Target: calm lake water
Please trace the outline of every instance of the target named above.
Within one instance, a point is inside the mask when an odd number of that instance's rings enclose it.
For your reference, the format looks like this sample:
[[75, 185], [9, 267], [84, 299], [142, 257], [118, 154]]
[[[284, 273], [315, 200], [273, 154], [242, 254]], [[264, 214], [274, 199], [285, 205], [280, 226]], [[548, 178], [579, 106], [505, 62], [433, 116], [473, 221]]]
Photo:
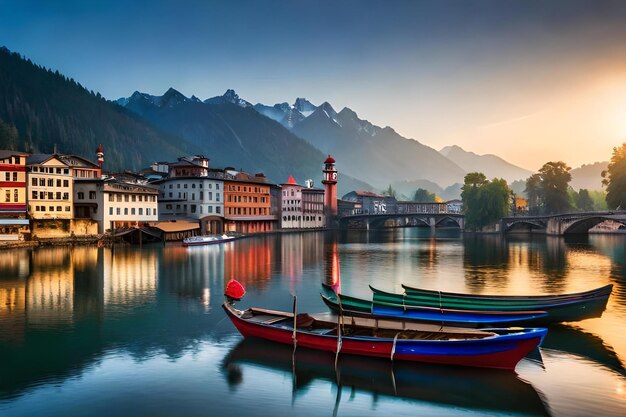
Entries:
[[[87, 247], [0, 251], [0, 416], [267, 416], [527, 415], [580, 416], [625, 416], [626, 408], [626, 236], [591, 236], [576, 240], [540, 237], [461, 236], [460, 232], [400, 229], [367, 232], [313, 233], [255, 237], [216, 246], [185, 248], [179, 245], [103, 248]], [[514, 372], [403, 363], [340, 356], [337, 373], [333, 356], [298, 348], [293, 364], [291, 347], [242, 339], [221, 309], [225, 281], [238, 278], [249, 291], [240, 305], [292, 310], [292, 294], [298, 295], [298, 311], [326, 311], [319, 295], [321, 282], [338, 283], [344, 293], [369, 297], [368, 284], [399, 293], [402, 283], [436, 289], [476, 293], [535, 294], [583, 291], [612, 282], [615, 287], [603, 317], [551, 328], [542, 348], [520, 362]]]

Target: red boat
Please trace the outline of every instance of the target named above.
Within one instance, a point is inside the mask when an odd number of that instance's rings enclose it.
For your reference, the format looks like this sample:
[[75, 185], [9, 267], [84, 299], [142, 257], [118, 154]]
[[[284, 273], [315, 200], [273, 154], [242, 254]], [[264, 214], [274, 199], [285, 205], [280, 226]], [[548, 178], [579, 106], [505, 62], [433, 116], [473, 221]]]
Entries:
[[480, 330], [450, 327], [399, 320], [374, 319], [343, 315], [341, 324], [319, 317], [313, 317], [307, 314], [299, 314], [294, 317], [292, 313], [253, 308], [242, 311], [237, 309], [230, 303], [224, 303], [223, 308], [240, 333], [245, 337], [255, 337], [285, 344], [301, 346], [318, 350], [357, 355], [388, 358], [392, 360], [400, 360], [503, 369], [513, 370], [520, 360], [539, 345], [548, 331], [544, 328], [516, 328]]

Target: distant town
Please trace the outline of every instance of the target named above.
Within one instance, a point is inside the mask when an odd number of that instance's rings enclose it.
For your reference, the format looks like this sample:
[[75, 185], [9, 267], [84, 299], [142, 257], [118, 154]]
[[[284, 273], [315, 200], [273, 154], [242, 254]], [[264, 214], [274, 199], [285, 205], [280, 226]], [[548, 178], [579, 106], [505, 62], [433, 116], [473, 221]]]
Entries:
[[270, 182], [263, 173], [251, 174], [231, 167], [211, 168], [207, 157], [199, 155], [179, 157], [175, 162], [157, 162], [139, 172], [126, 172], [111, 173], [103, 171], [105, 152], [101, 144], [96, 151], [96, 163], [80, 156], [60, 154], [32, 154], [0, 149], [0, 241], [17, 241], [112, 236], [126, 236], [135, 240], [150, 239], [166, 241], [179, 240], [193, 236], [234, 232], [247, 234], [289, 230], [323, 229], [334, 227], [339, 215], [382, 214], [403, 211], [430, 213], [462, 213], [461, 200], [433, 203], [397, 202], [395, 198], [366, 191], [354, 191], [337, 199], [337, 172], [334, 159], [330, 156], [319, 164], [323, 171], [322, 187], [316, 187], [312, 179], [299, 185], [291, 175], [281, 184]]

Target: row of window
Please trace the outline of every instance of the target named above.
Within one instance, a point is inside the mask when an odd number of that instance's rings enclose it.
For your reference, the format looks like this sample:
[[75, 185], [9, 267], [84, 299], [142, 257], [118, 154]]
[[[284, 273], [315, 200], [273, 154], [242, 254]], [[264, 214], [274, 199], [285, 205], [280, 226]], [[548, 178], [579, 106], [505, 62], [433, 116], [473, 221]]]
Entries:
[[[121, 201], [128, 202], [156, 202], [156, 195], [146, 195], [138, 194], [140, 195], [132, 194], [133, 195], [125, 194], [124, 195], [117, 193], [109, 193], [109, 202], [117, 201], [118, 202], [123, 202]], [[91, 196], [91, 190], [90, 193], [90, 199], [95, 199], [95, 193], [93, 198]]]
[[[40, 206], [36, 205], [35, 207], [35, 211], [38, 212], [47, 212], [45, 211], [54, 212], [59, 212], [63, 211], [63, 206]], [[64, 211], [68, 212], [71, 210], [70, 206], [65, 206]]]
[[[289, 196], [289, 193], [291, 197], [295, 196], [293, 188], [292, 190], [283, 190], [283, 196]], [[300, 192], [297, 193], [300, 194]]]
[[228, 215], [268, 215], [268, 208], [263, 207], [259, 208], [253, 207], [255, 208], [241, 207], [228, 207], [226, 210]]
[[18, 173], [16, 172], [6, 172], [5, 175], [5, 181], [12, 181], [17, 182], [18, 180]]
[[[129, 215], [129, 210], [131, 215], [135, 215], [137, 212], [140, 217], [144, 212], [144, 208], [140, 207], [139, 208], [131, 207], [132, 208], [125, 207], [123, 210], [123, 215]], [[120, 207], [114, 208], [109, 206], [109, 215], [116, 215], [122, 215], [122, 211]], [[157, 214], [157, 209], [147, 208], [145, 210], [146, 215], [149, 216], [153, 214], [156, 216]]]
[[[255, 196], [250, 196], [232, 195], [228, 195], [227, 198], [227, 202], [242, 203], [240, 202], [247, 203], [258, 203], [259, 201], [259, 197]], [[265, 197], [260, 197], [260, 201], [261, 203], [265, 203], [267, 202], [267, 198]]]
[[[301, 221], [302, 217], [303, 216], [293, 216], [289, 215], [291, 216], [283, 216], [283, 221]], [[304, 216], [306, 222], [307, 221], [315, 221], [316, 217], [314, 216]], [[321, 222], [322, 221], [322, 217], [317, 215], [317, 221]]]
[[[89, 191], [89, 199], [93, 200], [96, 199], [96, 191]], [[77, 199], [79, 200], [83, 200], [85, 195], [84, 192], [78, 192], [77, 195]]]
[[35, 166], [31, 167], [31, 172], [36, 172], [52, 174], [58, 174], [69, 175], [69, 168], [63, 168], [47, 167], [43, 166], [43, 167], [42, 167]]
[[31, 185], [33, 186], [50, 187], [54, 187], [56, 183], [56, 187], [69, 187], [69, 180], [65, 180], [57, 179], [55, 180], [51, 178], [45, 178], [31, 177]]
[[[180, 193], [182, 192], [178, 192], [178, 198], [181, 199], [187, 199], [187, 194], [186, 192]], [[204, 198], [204, 192], [200, 190], [199, 195], [199, 200], [200, 202], [205, 201]], [[213, 200], [213, 193], [208, 191], [207, 195], [208, 199], [207, 201], [209, 201]], [[215, 193], [215, 197], [216, 197], [215, 201], [220, 203], [220, 193]], [[196, 199], [196, 195], [195, 193], [191, 193], [191, 201], [197, 201]], [[168, 195], [169, 198], [174, 198], [172, 192], [169, 192]], [[165, 198], [165, 192], [161, 195]]]
[[[190, 213], [194, 213], [198, 212], [199, 214], [203, 214], [203, 205], [190, 204]], [[212, 214], [214, 210], [214, 207], [209, 205], [207, 208], [207, 214]], [[215, 213], [221, 214], [221, 206], [215, 206]], [[166, 210], [172, 210], [174, 206], [173, 204], [166, 204]], [[181, 204], [175, 204], [176, 210], [181, 210], [181, 205]], [[182, 209], [187, 213], [187, 204], [183, 204]]]
[[46, 199], [51, 200], [69, 200], [69, 192], [56, 192], [32, 191], [31, 195], [31, 199], [35, 200], [39, 199], [40, 200]]
[[[212, 183], [208, 183], [207, 186], [208, 189], [212, 189]], [[215, 186], [216, 190], [220, 189], [219, 183], [216, 183]], [[186, 189], [188, 188], [188, 184], [184, 182], [183, 186], [185, 186], [182, 188]], [[190, 188], [195, 189], [196, 188], [196, 184], [192, 183]], [[176, 188], [180, 190], [182, 184], [178, 183]], [[198, 188], [202, 188], [202, 183], [198, 183]], [[173, 189], [173, 184], [169, 184], [169, 189]], [[165, 188], [165, 186], [162, 187]]]
[[11, 202], [11, 195], [13, 195], [13, 202], [18, 202], [19, 196], [19, 194], [18, 189], [12, 189], [14, 190], [8, 189], [6, 190], [5, 191], [5, 202]]
[[230, 184], [232, 185], [228, 185], [228, 190], [231, 191], [237, 191], [250, 192], [268, 194], [268, 189], [265, 187], [258, 187], [246, 186], [234, 185]]

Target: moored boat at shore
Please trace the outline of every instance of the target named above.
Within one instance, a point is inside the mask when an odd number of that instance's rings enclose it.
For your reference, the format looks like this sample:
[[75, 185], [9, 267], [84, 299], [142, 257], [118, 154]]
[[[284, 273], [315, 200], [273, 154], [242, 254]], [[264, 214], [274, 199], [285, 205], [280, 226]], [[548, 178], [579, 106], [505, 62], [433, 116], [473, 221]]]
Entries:
[[339, 323], [306, 314], [297, 314], [254, 308], [249, 308], [243, 311], [236, 309], [231, 303], [224, 303], [223, 307], [227, 315], [243, 336], [260, 338], [280, 343], [300, 346], [325, 351], [398, 360], [513, 370], [518, 362], [527, 354], [538, 346], [548, 331], [543, 328], [521, 328], [480, 330], [432, 325], [399, 320], [380, 320], [344, 315]]
[[222, 235], [208, 235], [196, 236], [185, 238], [182, 242], [183, 246], [196, 246], [216, 244], [232, 241], [237, 239], [241, 237], [231, 235], [224, 234]]

